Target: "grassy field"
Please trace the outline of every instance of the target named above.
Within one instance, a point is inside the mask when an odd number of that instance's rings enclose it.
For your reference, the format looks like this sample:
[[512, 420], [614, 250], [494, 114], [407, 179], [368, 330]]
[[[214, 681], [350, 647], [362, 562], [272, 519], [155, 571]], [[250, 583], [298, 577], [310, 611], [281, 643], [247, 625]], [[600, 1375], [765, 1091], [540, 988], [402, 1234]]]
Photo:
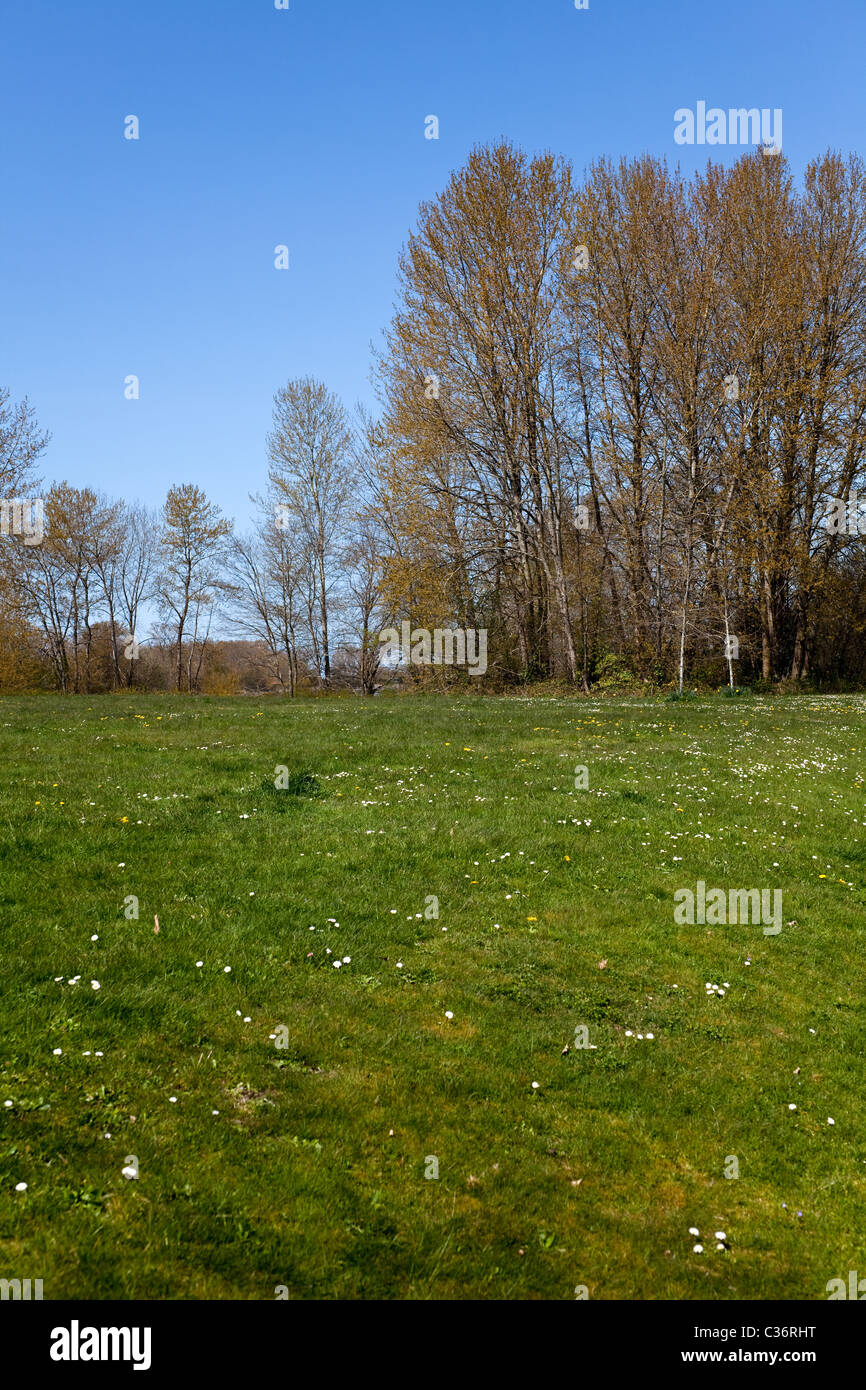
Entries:
[[[43, 698], [0, 701], [0, 928], [3, 1044], [0, 1089], [0, 1278], [43, 1278], [45, 1298], [246, 1299], [478, 1298], [626, 1299], [825, 1299], [828, 1280], [866, 1269], [866, 1036], [862, 697], [639, 700], [436, 698], [275, 702], [233, 698]], [[701, 880], [709, 886], [782, 889], [784, 928], [771, 937], [758, 925], [677, 925], [673, 892]]]

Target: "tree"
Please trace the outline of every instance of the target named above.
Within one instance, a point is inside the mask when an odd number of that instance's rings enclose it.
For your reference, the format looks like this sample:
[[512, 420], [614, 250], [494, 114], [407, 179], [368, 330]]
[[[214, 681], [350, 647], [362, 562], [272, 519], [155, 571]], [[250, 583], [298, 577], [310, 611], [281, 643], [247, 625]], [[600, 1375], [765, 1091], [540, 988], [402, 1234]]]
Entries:
[[137, 633], [142, 606], [153, 596], [154, 573], [158, 558], [159, 536], [159, 518], [143, 506], [135, 504], [125, 507], [121, 523], [122, 540], [111, 578], [111, 591], [115, 594], [112, 612], [113, 648], [116, 670], [119, 666], [120, 646], [115, 624], [119, 618], [125, 631], [122, 635], [130, 639], [126, 662], [125, 685], [132, 686], [135, 670]]
[[120, 505], [87, 488], [79, 490], [64, 482], [53, 485], [44, 498], [44, 536], [41, 544], [21, 548], [18, 559], [18, 573], [24, 613], [39, 629], [59, 687], [63, 693], [86, 693], [93, 688], [94, 629], [107, 607], [102, 575], [118, 542], [117, 530]]
[[[156, 595], [161, 609], [171, 629], [175, 658], [175, 682], [177, 691], [183, 690], [186, 673], [186, 689], [191, 692], [196, 686], [217, 600], [228, 587], [222, 575], [228, 541], [232, 531], [232, 523], [223, 517], [218, 506], [208, 500], [204, 492], [192, 483], [170, 488], [162, 512], [162, 525]], [[187, 658], [184, 674], [184, 642]]]
[[26, 398], [13, 405], [8, 389], [0, 388], [0, 497], [8, 499], [38, 485], [34, 472], [36, 462], [49, 443], [50, 435], [41, 431], [37, 423], [34, 411]]
[[[29, 619], [25, 610], [22, 571], [27, 562], [27, 551], [31, 549], [14, 536], [1, 536], [0, 541], [0, 643], [2, 647], [2, 688], [13, 688], [32, 683], [38, 675], [38, 665], [28, 625]], [[39, 429], [34, 412], [27, 399], [13, 404], [8, 389], [0, 388], [0, 500], [8, 503], [38, 491], [41, 482], [35, 475], [36, 463], [47, 446], [50, 436]]]
[[364, 695], [375, 694], [377, 675], [381, 661], [380, 633], [387, 625], [387, 608], [384, 597], [383, 572], [383, 535], [375, 514], [371, 510], [359, 518], [345, 554], [350, 625], [357, 655], [357, 677]]
[[[558, 283], [574, 253], [571, 236], [573, 191], [570, 166], [547, 153], [531, 159], [508, 144], [476, 149], [439, 198], [421, 205], [417, 227], [400, 260], [400, 298], [378, 366], [384, 426], [394, 460], [408, 460], [413, 487], [402, 510], [410, 533], [413, 514], [425, 509], [440, 522], [437, 540], [454, 559], [453, 584], [465, 590], [469, 570], [481, 579], [491, 606], [503, 613], [502, 629], [516, 629], [519, 662], [525, 675], [562, 666], [569, 679], [576, 679], [577, 662], [566, 574], [567, 535], [573, 514], [572, 443], [574, 397], [565, 388], [563, 337], [566, 325]], [[468, 546], [453, 543], [460, 533], [468, 534]]]
[[231, 569], [235, 583], [236, 603], [234, 621], [236, 628], [264, 648], [268, 673], [294, 698], [299, 674], [299, 635], [301, 627], [301, 599], [304, 567], [303, 558], [297, 552], [297, 538], [283, 526], [261, 498], [256, 498], [260, 505], [258, 528], [252, 536], [238, 537], [233, 545]]
[[314, 642], [319, 651], [321, 683], [327, 688], [331, 677], [331, 614], [352, 493], [351, 461], [353, 438], [347, 415], [340, 401], [322, 384], [310, 378], [291, 380], [274, 396], [273, 428], [268, 436], [270, 497], [281, 520], [293, 527], [307, 554], [308, 606]]

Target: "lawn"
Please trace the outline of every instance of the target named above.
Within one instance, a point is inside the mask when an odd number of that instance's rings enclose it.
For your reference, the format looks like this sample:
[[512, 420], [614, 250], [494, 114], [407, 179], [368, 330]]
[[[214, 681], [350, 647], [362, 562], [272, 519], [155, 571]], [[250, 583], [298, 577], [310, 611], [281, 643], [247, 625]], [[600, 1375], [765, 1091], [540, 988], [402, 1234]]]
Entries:
[[[866, 1268], [866, 1042], [863, 743], [866, 698], [516, 699], [385, 696], [368, 701], [145, 697], [7, 698], [0, 701], [0, 927], [3, 1039], [0, 1090], [0, 1278], [42, 1278], [45, 1299], [573, 1299], [585, 1288], [590, 1299], [827, 1299], [826, 1282]], [[782, 889], [784, 927], [773, 936], [759, 924], [678, 924], [673, 894], [702, 880], [710, 887]]]

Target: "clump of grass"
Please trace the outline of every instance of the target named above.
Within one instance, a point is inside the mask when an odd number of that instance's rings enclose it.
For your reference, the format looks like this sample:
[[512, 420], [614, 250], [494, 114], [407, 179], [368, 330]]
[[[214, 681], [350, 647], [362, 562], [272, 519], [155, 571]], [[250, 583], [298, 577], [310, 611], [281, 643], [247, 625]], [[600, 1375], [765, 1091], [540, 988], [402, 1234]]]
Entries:
[[289, 773], [285, 779], [285, 786], [281, 780], [278, 786], [274, 779], [264, 779], [261, 784], [262, 790], [269, 794], [277, 796], [304, 797], [318, 797], [321, 793], [320, 784], [316, 776], [308, 771], [295, 771]]

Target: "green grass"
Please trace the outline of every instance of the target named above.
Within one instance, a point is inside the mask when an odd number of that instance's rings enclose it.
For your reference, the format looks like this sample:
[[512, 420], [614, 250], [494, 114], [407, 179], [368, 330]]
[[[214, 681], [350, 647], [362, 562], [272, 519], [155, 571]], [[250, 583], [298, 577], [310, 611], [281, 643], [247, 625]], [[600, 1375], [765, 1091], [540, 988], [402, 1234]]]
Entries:
[[[0, 926], [3, 1038], [0, 1092], [0, 1278], [43, 1278], [46, 1298], [272, 1299], [281, 1284], [292, 1298], [571, 1298], [582, 1284], [593, 1299], [826, 1298], [826, 1281], [866, 1267], [866, 1064], [864, 1060], [864, 698], [649, 700], [434, 698], [279, 702], [221, 698], [43, 698], [0, 701]], [[769, 938], [759, 925], [677, 926], [672, 894], [701, 879], [709, 886], [782, 888], [784, 930]], [[120, 1175], [129, 1154], [139, 1159], [138, 1181]], [[575, 788], [575, 766], [588, 767], [588, 789]], [[730, 1251], [716, 1252], [714, 1230], [725, 1230]], [[729, 1155], [738, 1158], [740, 1178], [724, 1177]], [[124, 916], [130, 896], [138, 897], [138, 921]], [[595, 1048], [574, 1048], [581, 1025]], [[708, 999], [705, 981], [730, 987]]]

